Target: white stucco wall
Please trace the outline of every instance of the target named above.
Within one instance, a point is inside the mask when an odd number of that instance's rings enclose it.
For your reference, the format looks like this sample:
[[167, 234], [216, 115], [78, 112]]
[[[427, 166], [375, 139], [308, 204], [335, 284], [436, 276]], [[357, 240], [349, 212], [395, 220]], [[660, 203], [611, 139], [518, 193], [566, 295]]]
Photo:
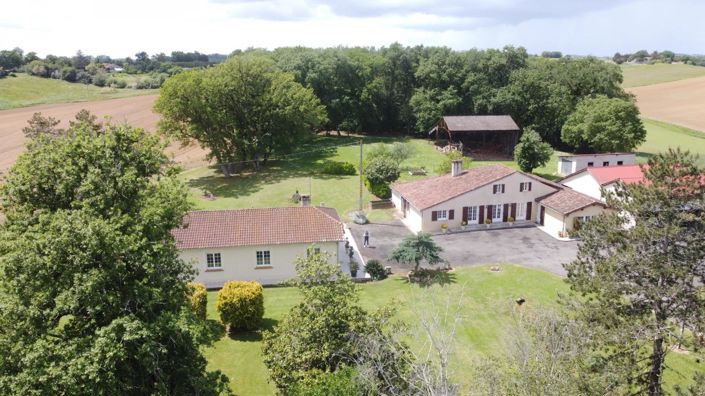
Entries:
[[[619, 161], [623, 161], [622, 165], [631, 165], [636, 163], [636, 155], [633, 153], [609, 153], [607, 154], [589, 154], [576, 156], [572, 156], [565, 158], [559, 158], [557, 171], [559, 175], [565, 176], [588, 167], [588, 162], [593, 162], [593, 167], [602, 167], [604, 162], [609, 162], [609, 166], [617, 166]], [[565, 161], [569, 161], [573, 163], [568, 174], [566, 171]]]
[[[556, 189], [534, 179], [526, 176], [520, 173], [514, 173], [504, 178], [452, 199], [429, 208], [422, 211], [422, 225], [421, 229], [426, 232], [436, 232], [441, 230], [441, 225], [445, 223], [451, 228], [460, 227], [462, 220], [462, 210], [464, 206], [474, 206], [499, 205], [515, 203], [532, 203], [532, 218], [535, 218], [536, 206], [535, 199], [551, 192], [556, 191]], [[454, 209], [454, 219], [446, 221], [432, 221], [432, 211], [441, 210], [449, 210]], [[505, 184], [505, 193], [501, 194], [493, 194], [493, 184]], [[519, 188], [521, 182], [532, 182], [532, 190], [520, 192]], [[486, 209], [485, 217], [489, 216]]]
[[576, 217], [587, 216], [597, 216], [608, 210], [599, 205], [592, 205], [564, 216], [553, 209], [546, 207], [545, 209], [544, 224], [544, 230], [548, 233], [554, 236], [559, 236], [560, 231], [569, 231], [573, 230], [574, 220]]
[[[310, 244], [287, 244], [282, 245], [247, 246], [237, 247], [198, 249], [186, 249], [180, 252], [180, 257], [185, 261], [192, 264], [198, 272], [195, 281], [205, 284], [209, 288], [221, 287], [227, 281], [236, 280], [257, 281], [264, 285], [279, 283], [292, 278], [296, 275], [294, 262], [299, 257], [305, 256]], [[329, 263], [340, 263], [338, 242], [315, 243], [314, 246], [331, 255]], [[208, 270], [206, 263], [206, 253], [221, 253], [222, 269], [218, 270]], [[256, 251], [269, 250], [271, 257], [271, 267], [256, 266]]]
[[563, 180], [561, 183], [569, 187], [574, 190], [582, 193], [592, 197], [596, 199], [602, 199], [601, 192], [601, 187], [599, 183], [587, 171]]

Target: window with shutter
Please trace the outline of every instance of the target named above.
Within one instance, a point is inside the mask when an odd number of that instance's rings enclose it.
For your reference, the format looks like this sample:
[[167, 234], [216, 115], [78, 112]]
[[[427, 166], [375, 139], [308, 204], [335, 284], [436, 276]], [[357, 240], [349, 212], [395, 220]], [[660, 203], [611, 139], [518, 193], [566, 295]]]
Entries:
[[431, 220], [433, 221], [437, 221], [437, 211], [432, 211], [431, 214], [432, 219]]
[[454, 220], [454, 210], [452, 209], [448, 211], [448, 219], [450, 220]]

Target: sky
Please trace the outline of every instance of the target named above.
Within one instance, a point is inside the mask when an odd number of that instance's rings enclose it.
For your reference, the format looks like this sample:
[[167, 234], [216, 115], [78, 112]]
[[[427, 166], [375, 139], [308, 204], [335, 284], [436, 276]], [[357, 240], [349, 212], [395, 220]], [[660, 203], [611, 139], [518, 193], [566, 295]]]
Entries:
[[109, 1], [81, 0], [0, 0], [0, 49], [22, 48], [39, 54], [74, 55], [80, 48], [85, 54], [118, 57], [132, 56], [141, 50], [151, 54], [176, 50], [227, 54], [234, 50], [254, 47], [271, 49], [284, 46], [328, 47], [333, 46], [386, 46], [395, 42], [407, 45], [446, 46], [460, 50], [475, 48], [499, 48], [507, 45], [524, 46], [531, 54], [547, 50], [560, 51], [565, 54], [607, 56], [639, 50], [672, 50], [678, 53], [705, 54], [705, 34], [702, 30], [702, 18], [705, 13], [705, 0], [405, 0], [131, 0]]

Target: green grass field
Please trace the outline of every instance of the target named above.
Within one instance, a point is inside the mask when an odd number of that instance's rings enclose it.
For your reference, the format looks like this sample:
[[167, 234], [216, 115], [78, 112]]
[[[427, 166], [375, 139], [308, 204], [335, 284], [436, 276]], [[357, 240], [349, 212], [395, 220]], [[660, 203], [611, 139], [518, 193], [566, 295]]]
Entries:
[[0, 80], [0, 110], [43, 104], [66, 103], [118, 98], [157, 93], [159, 90], [146, 90], [103, 88], [91, 85], [67, 82], [59, 80], [30, 76], [23, 73], [17, 73], [15, 77], [8, 76]]
[[[397, 318], [409, 325], [414, 338], [409, 340], [412, 347], [420, 349], [424, 346], [424, 335], [418, 328], [419, 316], [432, 309], [445, 308], [447, 299], [454, 301], [462, 298], [461, 310], [462, 320], [458, 328], [452, 366], [454, 379], [466, 389], [470, 381], [466, 368], [476, 360], [488, 356], [498, 356], [505, 350], [506, 334], [519, 310], [513, 300], [522, 295], [527, 301], [522, 310], [538, 307], [555, 307], [558, 294], [568, 291], [567, 285], [557, 276], [544, 272], [508, 264], [502, 266], [502, 272], [490, 272], [487, 267], [461, 268], [452, 273], [453, 282], [444, 286], [425, 288], [405, 282], [402, 277], [395, 277], [382, 281], [359, 286], [361, 305], [369, 311], [392, 304], [398, 309]], [[204, 350], [211, 369], [219, 369], [229, 376], [233, 390], [238, 395], [274, 395], [275, 387], [268, 382], [268, 373], [262, 361], [261, 336], [257, 333], [235, 335], [225, 335], [212, 346]], [[265, 327], [272, 328], [300, 298], [295, 288], [265, 288]], [[687, 356], [671, 354], [668, 361], [672, 368], [668, 373], [666, 380], [669, 385], [685, 381], [676, 372], [682, 372], [689, 378], [696, 369], [705, 369], [704, 365]], [[215, 305], [218, 292], [210, 292], [208, 304], [209, 319], [218, 320]]]
[[[324, 204], [336, 208], [341, 216], [357, 209], [359, 198], [359, 176], [337, 176], [320, 174], [320, 165], [326, 160], [345, 161], [359, 165], [359, 138], [351, 137], [316, 137], [313, 141], [300, 149], [304, 154], [281, 161], [273, 161], [258, 173], [248, 173], [238, 174], [226, 180], [215, 167], [202, 167], [183, 172], [182, 177], [191, 188], [191, 198], [195, 208], [202, 209], [215, 209], [261, 207], [271, 207], [292, 205], [290, 198], [297, 190], [301, 193], [311, 193], [314, 204]], [[415, 149], [413, 156], [402, 164], [401, 182], [423, 178], [423, 176], [410, 176], [408, 170], [424, 167], [430, 175], [435, 175], [435, 170], [443, 158], [443, 154], [436, 150], [431, 141], [420, 139], [403, 139]], [[365, 152], [375, 145], [400, 141], [394, 138], [365, 137], [363, 148]], [[374, 210], [368, 214], [371, 220], [391, 219], [391, 210]], [[363, 185], [363, 202], [366, 210], [368, 201], [374, 198]], [[556, 162], [536, 171], [550, 173], [555, 172]], [[211, 201], [203, 199], [203, 188], [214, 194], [216, 199]], [[489, 161], [473, 161], [471, 167], [486, 165]], [[500, 161], [505, 165], [516, 168], [516, 163], [512, 161]]]
[[643, 121], [647, 131], [647, 141], [637, 149], [639, 162], [644, 162], [652, 155], [665, 150], [678, 147], [683, 150], [687, 150], [700, 156], [699, 163], [701, 166], [705, 166], [705, 133], [693, 130], [683, 127], [657, 121], [644, 119]]
[[631, 65], [623, 64], [621, 66], [624, 78], [622, 86], [626, 88], [649, 85], [679, 80], [696, 77], [705, 76], [705, 67], [680, 64], [664, 64], [642, 65]]
[[[182, 177], [191, 188], [191, 200], [196, 209], [217, 209], [284, 206], [291, 205], [290, 197], [297, 190], [302, 193], [311, 193], [315, 204], [323, 203], [336, 209], [346, 219], [346, 214], [357, 209], [359, 192], [359, 176], [333, 176], [320, 174], [320, 166], [325, 160], [347, 161], [359, 165], [359, 146], [355, 144], [359, 138], [351, 137], [318, 137], [299, 150], [305, 153], [282, 161], [273, 161], [258, 173], [243, 173], [227, 179], [214, 167], [196, 168], [183, 173]], [[643, 120], [647, 131], [647, 141], [637, 149], [639, 162], [645, 162], [649, 157], [670, 147], [679, 147], [701, 155], [700, 164], [705, 166], [705, 134], [685, 128], [652, 120]], [[408, 169], [424, 167], [430, 175], [435, 175], [435, 169], [443, 158], [443, 154], [436, 150], [430, 141], [422, 139], [403, 139], [414, 148], [414, 155], [402, 165], [401, 181], [418, 179], [423, 176], [409, 176]], [[565, 153], [556, 151], [546, 166], [533, 170], [536, 174], [549, 179], [555, 179], [558, 156]], [[366, 137], [364, 147], [366, 152], [374, 145], [390, 143], [399, 139], [391, 138]], [[369, 214], [371, 220], [391, 219], [391, 210], [373, 210]], [[363, 186], [363, 202], [366, 210], [368, 200], [375, 198]], [[204, 188], [215, 194], [216, 199], [211, 201], [202, 198]], [[472, 168], [498, 162], [482, 161], [472, 161]], [[514, 161], [499, 161], [509, 167], [518, 168]]]

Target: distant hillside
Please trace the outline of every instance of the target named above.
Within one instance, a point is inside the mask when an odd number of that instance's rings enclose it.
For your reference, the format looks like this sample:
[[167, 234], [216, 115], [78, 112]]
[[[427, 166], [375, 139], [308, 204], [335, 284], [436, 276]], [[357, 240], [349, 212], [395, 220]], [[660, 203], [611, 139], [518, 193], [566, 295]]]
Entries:
[[6, 109], [23, 107], [41, 104], [63, 103], [89, 101], [136, 96], [156, 93], [159, 90], [147, 90], [104, 88], [78, 83], [71, 83], [60, 80], [30, 76], [23, 73], [17, 73], [15, 77], [10, 76], [0, 79], [0, 109]]
[[624, 64], [620, 65], [622, 69], [624, 78], [623, 87], [626, 88], [650, 85], [702, 76], [705, 76], [705, 67], [680, 64], [674, 64], [658, 63], [656, 64]]

